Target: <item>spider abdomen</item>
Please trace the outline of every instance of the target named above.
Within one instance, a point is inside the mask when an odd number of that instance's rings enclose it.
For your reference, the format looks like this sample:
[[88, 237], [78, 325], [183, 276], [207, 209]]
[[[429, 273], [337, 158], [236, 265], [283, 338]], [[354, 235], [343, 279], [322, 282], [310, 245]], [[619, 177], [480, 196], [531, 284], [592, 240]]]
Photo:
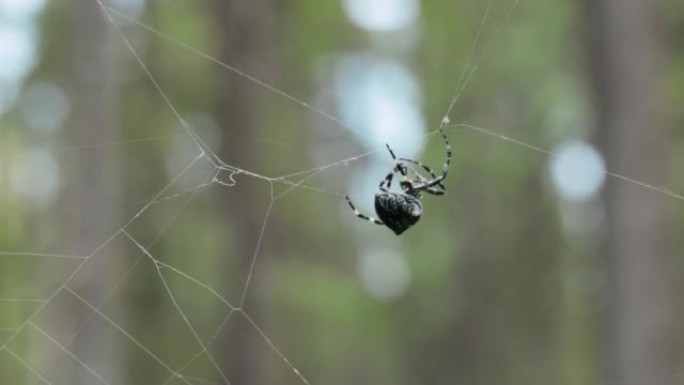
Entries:
[[375, 206], [376, 212], [381, 221], [397, 235], [399, 235], [419, 221], [422, 212], [422, 206], [419, 200], [415, 197], [404, 193], [390, 192], [380, 192], [375, 195]]

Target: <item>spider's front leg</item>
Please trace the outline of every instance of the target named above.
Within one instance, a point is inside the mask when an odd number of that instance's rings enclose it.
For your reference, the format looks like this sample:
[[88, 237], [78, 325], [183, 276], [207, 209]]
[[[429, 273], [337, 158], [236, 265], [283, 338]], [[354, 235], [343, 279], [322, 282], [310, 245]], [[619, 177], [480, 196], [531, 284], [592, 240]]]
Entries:
[[379, 185], [379, 189], [384, 192], [388, 192], [391, 187], [391, 185], [393, 180], [393, 176], [396, 171], [396, 167], [389, 173], [388, 173], [386, 177], [382, 180], [381, 181]]
[[[407, 158], [397, 158], [401, 162], [403, 161], [411, 163], [422, 168], [431, 175], [432, 178], [436, 180], [437, 176], [431, 168], [421, 162], [417, 161]], [[443, 193], [446, 192], [446, 188], [441, 182], [437, 184], [438, 190], [443, 190]], [[418, 172], [414, 169], [414, 173], [421, 178], [421, 182], [426, 182], [429, 180], [422, 178]], [[442, 195], [440, 194], [434, 194], [437, 195]]]
[[380, 225], [384, 225], [384, 223], [378, 219], [361, 214], [356, 208], [349, 197], [346, 194], [345, 197], [349, 205], [354, 212], [356, 216], [360, 218], [371, 222]]
[[393, 180], [393, 176], [395, 173], [399, 173], [406, 178], [407, 172], [407, 167], [401, 163], [397, 163], [392, 171], [381, 181], [379, 185], [379, 189], [384, 192], [389, 192]]
[[[423, 191], [430, 194], [440, 196], [440, 195], [444, 195], [446, 193], [446, 189], [443, 185], [443, 184], [440, 183], [432, 187], [427, 187], [422, 190]], [[429, 181], [424, 178], [418, 173], [416, 171], [415, 175], [419, 184], [424, 184]]]
[[393, 180], [393, 175], [398, 172], [404, 177], [406, 177], [408, 172], [408, 168], [401, 162], [397, 159], [394, 153], [389, 144], [385, 144], [392, 158], [395, 162], [395, 166], [391, 172], [387, 174], [387, 176], [380, 182], [379, 186], [380, 190], [384, 192], [388, 192], [391, 187], [391, 184]]

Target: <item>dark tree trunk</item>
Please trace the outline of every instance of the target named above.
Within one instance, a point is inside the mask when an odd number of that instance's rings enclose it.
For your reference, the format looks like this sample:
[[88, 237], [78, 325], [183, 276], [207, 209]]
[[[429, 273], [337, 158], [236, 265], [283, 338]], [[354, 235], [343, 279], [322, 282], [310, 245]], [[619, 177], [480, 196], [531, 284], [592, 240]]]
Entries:
[[[71, 66], [73, 82], [73, 123], [67, 132], [69, 142], [93, 144], [117, 140], [118, 132], [113, 113], [114, 89], [111, 79], [111, 62], [107, 56], [108, 25], [97, 2], [92, 0], [78, 0], [73, 3], [72, 10], [73, 19], [72, 38], [73, 45]], [[111, 226], [119, 221], [114, 220], [120, 189], [115, 166], [118, 160], [116, 156], [110, 158], [111, 152], [99, 151], [83, 151], [72, 173], [76, 182], [67, 193], [69, 212], [65, 214], [71, 217], [64, 223], [75, 223], [73, 227], [62, 228], [69, 233], [64, 239], [71, 239], [77, 251], [83, 254], [93, 252], [113, 230]], [[102, 377], [118, 383], [120, 368], [117, 362], [118, 350], [117, 340], [111, 333], [104, 333], [96, 327], [84, 327], [76, 337], [73, 344], [73, 353], [79, 357], [87, 357], [87, 361]], [[106, 295], [104, 282], [113, 277], [118, 258], [112, 247], [107, 247], [98, 253], [97, 258], [105, 262], [93, 264], [87, 271], [89, 275], [77, 289], [94, 307]], [[71, 384], [92, 384], [95, 378], [80, 366], [73, 366], [78, 368]], [[90, 315], [89, 309], [82, 305], [77, 313], [76, 325], [81, 325]], [[108, 308], [113, 309], [114, 305], [109, 301]]]
[[[606, 214], [604, 272], [605, 279], [604, 336], [605, 382], [616, 384], [648, 383], [654, 385], [671, 384], [673, 372], [669, 355], [669, 303], [667, 295], [666, 272], [669, 252], [669, 198], [616, 178], [608, 178], [604, 195]], [[586, 0], [590, 49], [591, 78], [595, 93], [598, 142], [605, 156], [608, 169], [613, 172], [655, 185], [666, 185], [668, 159], [666, 127], [662, 112], [661, 65], [663, 53], [657, 33], [655, 13], [657, 2], [637, 0]]]
[[[262, 243], [260, 249], [256, 251], [261, 231], [270, 202], [268, 181], [239, 177], [238, 186], [222, 195], [225, 218], [234, 243], [226, 255], [227, 266], [225, 274], [233, 280], [228, 289], [235, 306], [239, 306], [261, 325], [259, 302], [255, 299], [264, 288], [265, 282], [259, 280], [258, 269], [267, 262], [268, 242]], [[219, 58], [223, 62], [248, 70], [252, 74], [269, 82], [273, 82], [272, 76], [277, 71], [279, 59], [276, 42], [279, 35], [275, 27], [278, 1], [270, 0], [254, 2], [214, 0], [213, 7], [219, 34], [221, 52]], [[260, 154], [253, 139], [258, 136], [259, 126], [265, 113], [263, 90], [252, 82], [222, 67], [218, 73], [217, 115], [222, 131], [222, 142], [218, 154], [222, 160], [245, 169], [258, 170], [260, 159], [268, 154]], [[233, 384], [249, 384], [268, 383], [261, 354], [256, 349], [262, 343], [239, 311], [232, 318], [227, 337], [223, 342], [223, 371]], [[243, 291], [252, 267], [255, 252], [258, 257], [256, 269], [250, 279], [249, 290], [243, 298]], [[266, 226], [271, 227], [274, 219], [270, 214]]]

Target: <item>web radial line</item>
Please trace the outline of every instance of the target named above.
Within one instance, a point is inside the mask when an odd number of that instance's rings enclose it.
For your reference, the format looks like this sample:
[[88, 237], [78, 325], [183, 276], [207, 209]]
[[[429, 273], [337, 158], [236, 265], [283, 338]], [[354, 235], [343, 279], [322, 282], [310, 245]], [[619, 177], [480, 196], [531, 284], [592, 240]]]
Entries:
[[75, 360], [89, 372], [99, 380], [103, 383], [108, 385], [110, 384], [95, 371], [68, 349], [61, 344], [41, 328], [36, 325], [30, 320], [29, 324], [56, 345], [63, 351]]
[[[310, 186], [304, 184], [305, 181], [312, 178], [321, 172], [325, 170], [342, 164], [345, 165], [348, 163], [376, 153], [385, 151], [384, 148], [372, 151], [353, 157], [348, 158], [320, 167], [293, 173], [272, 179], [272, 181], [282, 183], [291, 186], [273, 199], [278, 199], [285, 195], [295, 188], [304, 188], [313, 190], [319, 192], [337, 196], [342, 196], [343, 194], [320, 189]], [[291, 178], [295, 176], [303, 175], [308, 174], [297, 182], [291, 181], [285, 178]], [[440, 130], [436, 130], [423, 136], [425, 137], [430, 137], [436, 135]]]
[[[449, 127], [465, 127], [470, 129], [514, 144], [547, 155], [554, 158], [557, 154], [553, 152], [527, 143], [486, 129], [465, 123], [453, 125]], [[684, 200], [684, 196], [673, 192], [667, 189], [650, 184], [616, 173], [610, 171], [604, 170], [604, 174], [654, 191], [679, 200]]]
[[[267, 180], [287, 184], [304, 188], [310, 187], [311, 186], [303, 185], [299, 186], [301, 182], [294, 182], [288, 179], [298, 176], [313, 173], [335, 167], [341, 165], [346, 165], [351, 162], [356, 161], [374, 154], [386, 152], [386, 147], [382, 146], [381, 148], [355, 156], [347, 158], [322, 166], [271, 178], [267, 178]], [[433, 137], [439, 133], [439, 129], [436, 129], [431, 132], [425, 134], [421, 137], [426, 138]], [[341, 195], [343, 194], [329, 192], [328, 193], [336, 195]], [[459, 125], [451, 125], [450, 127], [455, 127]]]
[[312, 106], [308, 103], [269, 84], [241, 70], [236, 67], [223, 62], [212, 56], [175, 39], [170, 36], [119, 11], [111, 7], [102, 5], [112, 13], [117, 15], [136, 25], [165, 39], [197, 55], [218, 65], [235, 73], [240, 76], [273, 92], [329, 120], [334, 122], [342, 127], [350, 129], [348, 125], [338, 118], [324, 111]]
[[[198, 190], [212, 185], [217, 182], [216, 177], [220, 172], [220, 169], [216, 168], [212, 173], [212, 177], [209, 181], [168, 196], [160, 197], [164, 194], [159, 194], [150, 200], [147, 200], [147, 208], [148, 208], [162, 202], [175, 199], [189, 193], [190, 197], [188, 199], [177, 213], [173, 215], [172, 219], [165, 225], [160, 234], [164, 232], [168, 227], [175, 219], [178, 214], [183, 211], [189, 202], [194, 197]], [[159, 235], [151, 242], [150, 246], [158, 241]]]
[[121, 227], [119, 231], [126, 229], [129, 225], [133, 223], [139, 216], [151, 206], [153, 206], [160, 196], [162, 196], [166, 190], [167, 190], [172, 186], [188, 171], [193, 167], [195, 163], [204, 157], [204, 153], [201, 153], [195, 158], [183, 169], [164, 187], [151, 198], [132, 218]]
[[[207, 343], [207, 347], [211, 346], [215, 340], [218, 336], [220, 332], [225, 326], [228, 322], [230, 318], [235, 312], [235, 310], [231, 308], [221, 324], [219, 326], [212, 335]], [[189, 360], [176, 370], [179, 373], [181, 373], [195, 361], [204, 354], [204, 350], [197, 353]], [[173, 380], [173, 376], [171, 376], [161, 385], [168, 385], [169, 382]]]
[[61, 290], [65, 289], [66, 285], [78, 272], [85, 264], [91, 256], [96, 254], [98, 251], [104, 247], [110, 242], [119, 234], [121, 230], [119, 230], [113, 234], [99, 246], [85, 259], [77, 266], [69, 277], [65, 280], [63, 284], [59, 287], [29, 316], [3, 344], [0, 348], [6, 348], [7, 346], [31, 321]]
[[[313, 190], [319, 192], [337, 196], [342, 196], [343, 194], [320, 189], [303, 184], [307, 180], [315, 176], [322, 171], [340, 165], [345, 165], [350, 162], [381, 152], [384, 152], [385, 146], [380, 149], [364, 153], [360, 155], [348, 158], [323, 166], [307, 170], [297, 172], [281, 176], [282, 177], [272, 178], [272, 181], [283, 183], [290, 186], [292, 186], [274, 198], [274, 199], [278, 199], [295, 188], [304, 188]], [[308, 174], [296, 183], [287, 179], [297, 176], [303, 175]], [[422, 136], [428, 138], [438, 134], [439, 130], [435, 130]]]
[[280, 176], [273, 179], [275, 181], [279, 181], [286, 180], [290, 178], [317, 171], [321, 171], [341, 165], [346, 165], [350, 162], [352, 162], [363, 158], [384, 151], [379, 149], [372, 151], [368, 152], [355, 156], [343, 159], [320, 167], [292, 173]]
[[479, 127], [466, 123], [461, 123], [449, 126], [453, 128], [461, 127], [465, 127], [478, 132], [504, 140], [529, 149], [538, 152], [548, 155], [552, 156], [556, 155], [552, 152], [544, 149], [527, 143], [504, 135], [495, 132], [490, 130]]
[[[304, 185], [285, 179], [285, 177], [271, 177], [265, 176], [248, 171], [231, 167], [224, 167], [222, 166], [218, 169], [225, 171], [231, 172], [230, 179], [231, 183], [222, 182], [217, 180], [219, 184], [231, 187], [236, 183], [234, 177], [241, 174], [270, 182], [274, 182], [292, 186], [297, 185], [301, 188], [321, 193], [333, 195], [340, 195], [339, 193], [333, 192], [320, 188], [312, 186]], [[300, 174], [316, 171], [315, 169], [297, 173]]]
[[[16, 337], [29, 323], [61, 290], [65, 289], [71, 292], [73, 292], [65, 286], [76, 275], [89, 259], [107, 245], [127, 227], [133, 222], [158, 198], [177, 181], [200, 159], [204, 157], [204, 151], [194, 159], [182, 170], [163, 188], [140, 210], [121, 228], [114, 233], [90, 253], [86, 258], [77, 258], [83, 261], [78, 265], [67, 279], [28, 317], [0, 347], [0, 349], [7, 349], [8, 344], [12, 342]], [[173, 373], [173, 370], [169, 370]], [[164, 366], [168, 368], [165, 364]]]
[[162, 267], [167, 268], [189, 280], [195, 283], [209, 292], [222, 302], [228, 307], [232, 310], [238, 310], [238, 308], [229, 303], [224, 297], [219, 294], [213, 289], [207, 285], [178, 269], [168, 264], [161, 261], [155, 260], [158, 265]]
[[146, 248], [141, 245], [137, 240], [124, 230], [123, 233], [151, 260], [154, 265], [160, 279], [168, 295], [179, 314], [204, 352], [206, 352], [207, 356], [223, 379], [225, 384], [230, 384], [230, 381], [228, 380], [218, 364], [213, 357], [201, 339], [184, 312], [176, 300], [174, 295], [162, 273], [159, 267], [158, 262], [149, 252]]
[[193, 381], [197, 383], [204, 384], [214, 385], [218, 383], [217, 382], [205, 379], [192, 376], [187, 376], [188, 379]]
[[684, 196], [675, 193], [665, 188], [659, 187], [636, 180], [610, 171], [605, 171], [605, 174], [618, 179], [649, 189], [666, 195], [677, 199], [684, 200]]
[[[306, 190], [313, 191], [318, 193], [336, 196], [343, 196], [340, 193], [321, 188], [309, 185], [303, 184], [301, 182], [295, 182], [287, 180], [273, 180], [273, 182], [283, 184], [289, 186], [293, 188], [298, 188]], [[318, 171], [315, 171], [315, 174], [318, 174]], [[309, 179], [308, 177], [303, 180]]]
[[157, 90], [169, 108], [195, 143], [195, 144], [204, 155], [206, 153], [210, 155], [210, 161], [216, 166], [221, 163], [220, 159], [212, 151], [193, 129], [181, 116], [166, 93], [160, 85], [129, 40], [115, 21], [108, 10], [108, 7], [103, 4], [101, 0], [93, 0], [98, 3], [104, 14], [107, 20], [111, 23], [126, 46], [140, 66], [143, 71]]
[[246, 279], [245, 284], [238, 307], [240, 309], [243, 307], [254, 272], [254, 270], [261, 246], [262, 242], [270, 215], [272, 209], [274, 204], [274, 192], [272, 183], [269, 183], [270, 191], [270, 195], [271, 199], [264, 218], [260, 232], [255, 250], [253, 254], [250, 266], [248, 275]]
[[[220, 184], [225, 185], [232, 187], [236, 182], [234, 178], [239, 175], [244, 175], [266, 181], [271, 182], [275, 179], [274, 178], [256, 173], [223, 163], [223, 164], [216, 168], [221, 171], [225, 171], [230, 173], [229, 177], [230, 183], [224, 182], [219, 182]], [[286, 183], [286, 181], [282, 183]]]
[[42, 303], [46, 301], [45, 299], [31, 299], [11, 298], [0, 298], [0, 302], [12, 302], [31, 303]]
[[44, 383], [47, 384], [52, 385], [50, 381], [49, 381], [42, 375], [38, 372], [25, 361], [11, 350], [8, 348], [3, 346], [0, 349], [5, 351], [19, 362]]
[[182, 170], [163, 188], [140, 210], [121, 228], [114, 233], [101, 244], [97, 247], [77, 266], [69, 277], [44, 301], [27, 319], [0, 347], [3, 348], [7, 346], [25, 327], [61, 290], [66, 289], [66, 285], [76, 275], [89, 259], [107, 245], [146, 210], [151, 204], [155, 200], [174, 184], [186, 172], [200, 159], [205, 156], [201, 153]]
[[46, 253], [26, 252], [0, 251], [0, 256], [17, 256], [40, 257], [50, 258], [65, 259], [75, 259], [82, 260], [88, 258], [84, 256], [69, 255], [59, 254]]
[[186, 194], [191, 193], [193, 194], [199, 190], [212, 185], [217, 182], [213, 179], [212, 181], [201, 184], [191, 188], [189, 188], [178, 193], [158, 199], [152, 202], [152, 206], [162, 202], [175, 199], [180, 197]]
[[479, 41], [494, 0], [490, 0], [487, 5], [485, 12], [480, 22], [476, 36], [476, 37], [471, 46], [468, 54], [466, 62], [461, 72], [456, 88], [452, 97], [451, 102], [444, 116], [448, 118], [454, 106], [459, 98], [469, 79], [465, 79], [465, 75], [469, 69], [472, 60], [475, 54], [475, 50]]
[[[127, 270], [113, 287], [104, 297], [96, 307], [99, 310], [106, 302], [114, 292], [116, 292], [121, 284], [137, 266], [145, 254], [141, 252], [139, 256], [136, 260]], [[183, 212], [195, 195], [195, 191], [193, 191], [190, 197], [187, 198], [183, 205], [171, 218], [161, 230], [157, 236], [151, 241], [148, 248], [153, 246], [158, 241], [161, 236], [175, 220], [181, 212]], [[91, 312], [85, 319], [74, 333], [70, 336], [68, 344], [70, 344], [87, 324], [96, 314], [95, 312]]]
[[[282, 192], [273, 198], [274, 201], [282, 197], [290, 192], [296, 188], [303, 186], [306, 186], [303, 183], [319, 174], [319, 173], [324, 170], [320, 169], [318, 169], [313, 171], [308, 175], [304, 177], [298, 182], [295, 183], [291, 185], [286, 189]], [[342, 194], [335, 192], [331, 192], [330, 194], [338, 196], [342, 196]]]
[[[481, 55], [475, 62], [462, 85], [458, 86], [446, 113], [443, 118], [441, 124], [443, 126], [449, 123], [449, 117], [452, 110], [460, 96], [472, 79], [479, 66], [480, 62], [486, 57], [490, 49], [493, 45], [502, 29], [504, 24], [508, 21], [512, 12], [516, 8], [519, 3], [519, 0], [515, 0], [513, 5], [506, 14], [503, 22], [499, 24], [491, 38], [485, 46]], [[493, 0], [490, 0], [484, 17], [477, 35], [478, 40], [484, 24], [484, 20], [489, 13]]]
[[208, 345], [205, 345], [204, 343], [187, 317], [187, 316], [180, 306], [176, 300], [174, 295], [163, 275], [157, 263], [155, 263], [155, 267], [160, 278], [174, 306], [185, 322], [196, 340], [205, 354], [212, 363], [212, 364], [221, 376], [225, 384], [229, 385], [231, 382], [227, 378], [225, 374], [216, 361], [213, 356], [208, 350]]
[[137, 144], [146, 142], [166, 140], [188, 137], [190, 135], [187, 133], [180, 134], [163, 136], [143, 138], [128, 140], [113, 141], [93, 144], [91, 145], [73, 146], [69, 146], [49, 148], [49, 149], [60, 152], [82, 151], [83, 150], [97, 149], [106, 147], [117, 146], [127, 144]]
[[301, 373], [287, 358], [268, 337], [262, 330], [247, 313], [243, 310], [241, 310], [241, 313], [245, 318], [260, 335], [262, 338], [269, 346], [280, 358], [300, 379], [303, 382], [308, 385], [310, 385], [310, 383]]
[[173, 374], [182, 381], [190, 385], [192, 385], [181, 375], [175, 371], [151, 351], [136, 339], [123, 328], [98, 309], [92, 305], [78, 294], [66, 286], [65, 289], [81, 302], [91, 309], [130, 340], [162, 366], [168, 371]]

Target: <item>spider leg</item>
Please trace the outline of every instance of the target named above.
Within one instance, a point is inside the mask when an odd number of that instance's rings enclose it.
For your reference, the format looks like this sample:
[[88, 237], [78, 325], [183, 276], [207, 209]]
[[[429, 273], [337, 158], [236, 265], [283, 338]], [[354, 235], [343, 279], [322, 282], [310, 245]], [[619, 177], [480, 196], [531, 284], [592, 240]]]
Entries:
[[389, 144], [386, 144], [386, 146], [388, 150], [389, 151], [392, 158], [396, 161], [397, 159], [393, 151], [390, 147]]
[[349, 197], [345, 195], [345, 197], [349, 205], [354, 212], [356, 216], [362, 219], [369, 221], [378, 225], [384, 225], [384, 223], [378, 219], [361, 214], [355, 207]]
[[390, 187], [391, 189], [391, 185], [393, 178], [394, 172], [395, 171], [391, 172], [382, 180], [381, 181], [379, 185], [380, 190], [384, 192], [387, 192]]
[[[446, 192], [446, 187], [442, 186], [444, 185], [440, 183], [433, 187], [426, 187], [423, 191], [430, 194], [439, 196], [440, 195], [444, 195]], [[424, 177], [414, 170], [413, 171], [414, 173], [419, 182], [423, 183], [427, 181]], [[435, 177], [437, 176], [432, 175]]]
[[448, 139], [446, 135], [443, 130], [443, 125], [438, 128], [445, 142], [447, 152], [445, 161], [443, 166], [443, 170], [442, 174], [431, 180], [423, 182], [421, 184], [414, 186], [414, 189], [419, 191], [424, 190], [431, 188], [436, 185], [440, 185], [441, 181], [445, 179], [448, 173], [450, 164], [452, 157], [452, 152], [450, 144]]
[[[390, 144], [386, 144], [386, 146], [391, 156], [395, 162], [395, 167], [392, 173], [394, 173], [398, 172], [402, 174], [402, 176], [407, 176], [407, 167], [400, 161], [405, 159], [403, 158], [397, 159], [393, 151], [389, 145]], [[414, 163], [416, 162], [414, 161], [410, 161]]]
[[[437, 176], [432, 169], [426, 165], [421, 162], [417, 161], [407, 158], [400, 158], [397, 160], [408, 162], [417, 166], [422, 167], [425, 171], [429, 173], [433, 179], [438, 177]], [[441, 189], [446, 191], [446, 188], [441, 182], [437, 184]], [[423, 182], [427, 181], [426, 179], [422, 178], [422, 175], [421, 177], [421, 181]], [[414, 173], [418, 176], [420, 176], [420, 174], [418, 174], [414, 169]]]
[[[427, 172], [431, 175], [433, 179], [438, 179], [437, 175], [426, 165], [418, 161], [407, 158], [397, 158], [388, 143], [386, 146], [390, 154], [397, 164], [393, 172], [399, 172], [405, 177], [407, 173], [406, 167], [401, 164], [402, 161], [408, 162], [423, 168]], [[427, 192], [434, 195], [442, 195], [446, 192], [446, 188], [440, 180], [437, 184], [438, 188], [434, 188], [431, 186], [423, 189]], [[448, 154], [448, 162], [450, 162], [451, 154], [450, 146], [448, 140], [441, 129], [440, 130], [447, 144]], [[416, 172], [414, 171], [420, 178], [422, 183], [429, 182], [423, 178]], [[445, 175], [442, 180], [446, 177]], [[391, 183], [391, 176], [390, 181]]]
[[387, 192], [391, 185], [393, 180], [394, 174], [398, 172], [405, 177], [407, 174], [407, 167], [400, 162], [398, 162], [396, 157], [394, 153], [389, 144], [385, 144], [392, 157], [395, 161], [395, 166], [393, 170], [380, 182], [379, 187], [382, 192]]
[[407, 167], [401, 164], [399, 164], [389, 173], [388, 173], [386, 177], [380, 182], [379, 186], [380, 190], [384, 192], [388, 192], [393, 180], [394, 174], [398, 172], [402, 174], [405, 177], [407, 174]]
[[[399, 172], [402, 176], [404, 181], [409, 179], [407, 177], [408, 171], [408, 170], [407, 166], [400, 161], [405, 159], [406, 158], [400, 158], [398, 159], [395, 155], [389, 144], [385, 144], [391, 156], [395, 162], [395, 166], [392, 172], [392, 174]], [[417, 162], [407, 159], [405, 160], [407, 160], [412, 163], [417, 163]], [[391, 177], [390, 180], [391, 182]], [[387, 190], [382, 190], [385, 191]]]
[[428, 187], [423, 190], [423, 191], [430, 194], [438, 196], [444, 195], [446, 193], [446, 189], [442, 189], [434, 187]]

